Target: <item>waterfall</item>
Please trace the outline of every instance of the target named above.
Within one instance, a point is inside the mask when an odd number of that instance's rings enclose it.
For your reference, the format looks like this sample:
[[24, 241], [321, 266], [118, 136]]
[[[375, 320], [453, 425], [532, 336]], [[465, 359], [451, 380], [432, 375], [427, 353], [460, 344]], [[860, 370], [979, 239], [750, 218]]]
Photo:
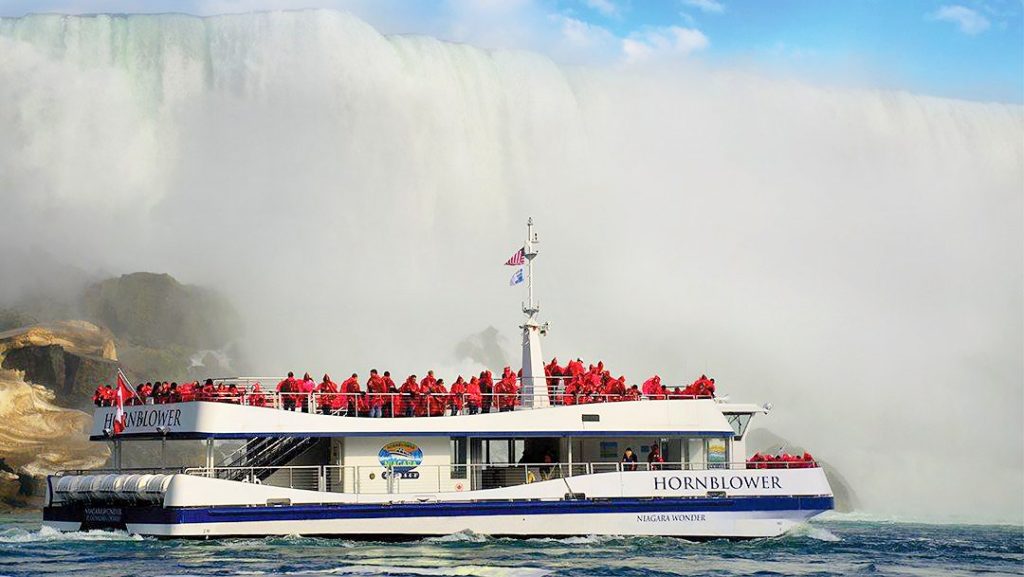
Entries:
[[227, 291], [248, 317], [248, 347], [266, 371], [365, 372], [371, 365], [405, 375], [444, 362], [457, 342], [491, 324], [515, 335], [520, 295], [505, 285], [511, 270], [500, 266], [521, 240], [522, 223], [532, 214], [541, 234], [536, 290], [552, 331], [543, 345], [548, 354], [599, 359], [637, 383], [656, 371], [673, 384], [712, 372], [734, 400], [774, 401], [778, 409], [763, 423], [842, 467], [869, 508], [917, 515], [944, 501], [949, 512], [995, 519], [1022, 511], [1022, 311], [1024, 114], [1020, 105], [958, 101], [894, 91], [838, 89], [694, 63], [568, 68], [535, 53], [484, 50], [421, 36], [384, 36], [353, 16], [328, 10], [197, 17], [180, 15], [78, 16], [41, 15], [0, 21], [0, 240], [7, 251], [39, 247], [84, 267], [117, 271], [156, 270]]

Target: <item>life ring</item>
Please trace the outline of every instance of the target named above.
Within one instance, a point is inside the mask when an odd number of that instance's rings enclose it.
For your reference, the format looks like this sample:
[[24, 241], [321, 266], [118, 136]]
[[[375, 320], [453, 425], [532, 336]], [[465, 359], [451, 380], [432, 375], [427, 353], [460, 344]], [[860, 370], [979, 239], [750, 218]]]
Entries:
[[460, 491], [460, 492], [464, 490], [464, 486], [463, 483], [459, 482], [457, 483], [456, 483], [454, 487], [456, 491]]

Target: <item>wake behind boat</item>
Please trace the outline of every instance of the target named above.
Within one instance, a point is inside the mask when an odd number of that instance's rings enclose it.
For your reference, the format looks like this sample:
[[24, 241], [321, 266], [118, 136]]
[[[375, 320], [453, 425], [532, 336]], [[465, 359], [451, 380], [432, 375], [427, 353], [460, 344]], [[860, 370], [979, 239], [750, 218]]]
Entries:
[[[108, 471], [67, 471], [49, 477], [43, 524], [63, 531], [113, 527], [156, 537], [303, 535], [405, 538], [469, 531], [502, 536], [659, 535], [693, 538], [744, 538], [777, 536], [833, 506], [833, 496], [823, 471], [809, 455], [746, 458], [745, 433], [753, 416], [768, 413], [770, 405], [732, 403], [715, 396], [714, 381], [703, 377], [685, 389], [665, 389], [656, 378], [631, 388], [599, 367], [585, 369], [579, 359], [564, 367], [542, 361], [541, 336], [547, 333], [533, 295], [533, 262], [538, 253], [531, 219], [524, 245], [507, 264], [523, 266], [512, 279], [527, 284], [521, 372], [507, 371], [491, 385], [489, 373], [447, 387], [431, 373], [419, 383], [411, 376], [400, 388], [374, 373], [363, 392], [354, 376], [340, 386], [313, 387], [307, 379], [284, 378], [278, 390], [262, 390], [256, 378], [216, 379], [201, 387], [159, 392], [133, 390], [121, 381], [95, 414], [91, 440], [112, 444], [114, 468]], [[205, 444], [205, 466], [185, 469], [132, 469], [122, 466], [122, 444], [155, 440], [192, 440]], [[238, 450], [216, 463], [213, 443], [225, 440], [244, 441]]]

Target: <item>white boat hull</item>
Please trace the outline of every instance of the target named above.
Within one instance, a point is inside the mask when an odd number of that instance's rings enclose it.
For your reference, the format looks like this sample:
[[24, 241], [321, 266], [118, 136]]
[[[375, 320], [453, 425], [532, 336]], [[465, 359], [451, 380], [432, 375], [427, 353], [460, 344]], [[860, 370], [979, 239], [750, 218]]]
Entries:
[[486, 490], [457, 492], [368, 494], [305, 490], [181, 474], [151, 477], [147, 482], [122, 475], [82, 477], [59, 482], [50, 505], [44, 511], [44, 524], [63, 531], [96, 528], [119, 528], [147, 536], [192, 538], [299, 534], [364, 538], [412, 538], [469, 531], [484, 535], [518, 536], [627, 535], [675, 536], [690, 538], [748, 538], [777, 536], [815, 515], [833, 508], [833, 497], [821, 468], [786, 470], [637, 471], [592, 474]]

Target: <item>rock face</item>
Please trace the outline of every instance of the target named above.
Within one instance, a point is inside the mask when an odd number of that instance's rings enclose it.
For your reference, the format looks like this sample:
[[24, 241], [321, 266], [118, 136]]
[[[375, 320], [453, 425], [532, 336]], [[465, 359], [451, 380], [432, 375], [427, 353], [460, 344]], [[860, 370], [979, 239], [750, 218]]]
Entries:
[[468, 359], [485, 367], [501, 367], [509, 364], [507, 357], [501, 342], [503, 338], [497, 329], [492, 326], [489, 326], [482, 331], [468, 336], [457, 344], [455, 354], [457, 359]]
[[84, 321], [67, 321], [34, 326], [0, 333], [0, 424], [0, 458], [4, 463], [0, 470], [0, 505], [9, 507], [37, 504], [40, 477], [56, 469], [69, 468], [93, 468], [103, 465], [110, 456], [106, 445], [88, 442], [86, 430], [92, 422], [90, 414], [70, 407], [90, 407], [92, 393], [98, 383], [111, 381], [116, 370], [116, 351], [112, 335], [107, 331]]
[[222, 348], [240, 333], [241, 318], [227, 300], [216, 292], [200, 287], [183, 285], [167, 274], [134, 273], [96, 283], [87, 288], [82, 298], [82, 306], [86, 317], [108, 328], [121, 340], [126, 340], [141, 346], [160, 349], [170, 347], [179, 347], [193, 351]]
[[[766, 429], [758, 428], [749, 431], [746, 435], [746, 445], [749, 453], [757, 452], [775, 454], [781, 450], [793, 454], [802, 454], [806, 449], [787, 440]], [[823, 467], [834, 494], [836, 511], [843, 512], [851, 512], [860, 508], [860, 502], [850, 484], [838, 470], [825, 461], [815, 456], [815, 458]]]
[[55, 395], [55, 400], [62, 406], [86, 409], [90, 406], [93, 392], [100, 383], [111, 383], [116, 373], [117, 354], [113, 336], [110, 332], [84, 321], [65, 321], [32, 326], [0, 333], [0, 368], [10, 371], [20, 371], [25, 382], [48, 387]]
[[[91, 422], [93, 392], [100, 383], [115, 383], [118, 363], [133, 380], [180, 380], [228, 374], [239, 355], [231, 343], [240, 335], [240, 317], [227, 300], [209, 289], [184, 285], [166, 274], [136, 273], [87, 285], [83, 283], [56, 295], [32, 290], [15, 308], [0, 309], [0, 331], [0, 350], [0, 460], [0, 507], [38, 505], [43, 476], [57, 469], [97, 468], [108, 462], [109, 450], [105, 444], [88, 442], [87, 430]], [[58, 321], [35, 323], [36, 319], [66, 318], [67, 314], [82, 315], [91, 321]], [[136, 452], [153, 463], [153, 447], [138, 447]], [[177, 458], [183, 463], [194, 456], [187, 447]], [[31, 326], [11, 328], [27, 321]]]

